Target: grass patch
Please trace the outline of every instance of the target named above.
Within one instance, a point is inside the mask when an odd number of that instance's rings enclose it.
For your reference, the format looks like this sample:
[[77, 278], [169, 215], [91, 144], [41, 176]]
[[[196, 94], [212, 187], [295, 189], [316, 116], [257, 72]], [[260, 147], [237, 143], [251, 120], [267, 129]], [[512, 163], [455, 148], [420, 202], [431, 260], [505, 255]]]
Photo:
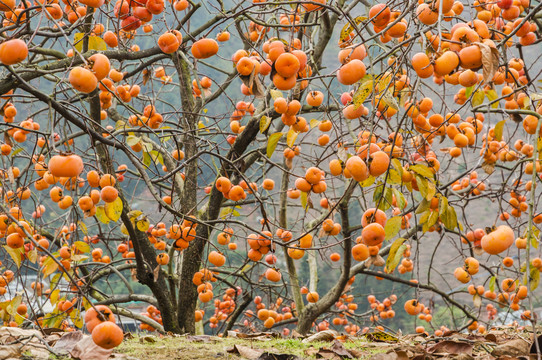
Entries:
[[[296, 355], [304, 359], [316, 359], [316, 356], [309, 356], [304, 352], [311, 348], [317, 349], [331, 346], [330, 342], [319, 342], [305, 343], [297, 339], [279, 339], [259, 340], [228, 338], [217, 338], [208, 342], [199, 342], [191, 341], [183, 337], [152, 337], [156, 342], [145, 341], [146, 336], [136, 336], [132, 339], [127, 339], [115, 351], [142, 360], [184, 360], [225, 359], [232, 360], [244, 358], [228, 353], [227, 349], [237, 345], [247, 346], [256, 349], [277, 353], [283, 353]], [[385, 348], [377, 348], [369, 346], [365, 339], [348, 341], [343, 344], [347, 348], [363, 351], [365, 355], [360, 359], [366, 359], [375, 353], [387, 351]]]

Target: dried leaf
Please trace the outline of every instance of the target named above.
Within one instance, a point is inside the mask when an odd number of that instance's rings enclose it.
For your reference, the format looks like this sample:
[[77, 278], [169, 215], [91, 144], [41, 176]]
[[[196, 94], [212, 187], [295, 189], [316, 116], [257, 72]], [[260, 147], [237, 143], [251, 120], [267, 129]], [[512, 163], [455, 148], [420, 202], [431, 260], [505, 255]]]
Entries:
[[515, 356], [528, 355], [530, 350], [530, 344], [526, 341], [522, 339], [512, 339], [514, 340], [507, 341], [495, 347], [491, 355], [496, 357], [505, 356]]
[[499, 66], [500, 55], [497, 49], [489, 46], [483, 43], [474, 43], [479, 47], [482, 54], [483, 79], [484, 83], [490, 82], [493, 78]]
[[495, 166], [495, 164], [493, 163], [489, 163], [485, 161], [484, 161], [481, 166], [484, 171], [489, 175], [490, 175], [494, 172]]
[[112, 349], [108, 350], [101, 347], [95, 344], [90, 336], [86, 336], [81, 340], [79, 341], [69, 353], [73, 358], [81, 360], [105, 360], [109, 358], [113, 351]]
[[308, 337], [302, 341], [303, 343], [316, 342], [323, 341], [321, 342], [328, 341], [333, 341], [338, 334], [336, 331], [332, 330], [325, 330], [314, 334]]
[[448, 354], [465, 354], [472, 355], [473, 345], [472, 343], [463, 342], [459, 341], [448, 340], [444, 340], [428, 348], [427, 352], [431, 353]]
[[254, 360], [259, 358], [264, 352], [263, 350], [258, 349], [254, 349], [250, 347], [236, 344], [231, 348], [226, 351], [229, 353], [239, 355], [245, 358]]

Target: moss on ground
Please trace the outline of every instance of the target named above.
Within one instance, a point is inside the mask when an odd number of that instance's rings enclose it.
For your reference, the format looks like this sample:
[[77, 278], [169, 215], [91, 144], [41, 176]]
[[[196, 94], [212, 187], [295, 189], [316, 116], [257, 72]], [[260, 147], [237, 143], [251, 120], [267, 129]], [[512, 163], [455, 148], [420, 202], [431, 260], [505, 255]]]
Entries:
[[[319, 342], [305, 343], [297, 339], [280, 339], [258, 340], [231, 338], [212, 338], [208, 341], [202, 342], [192, 341], [184, 337], [159, 337], [135, 336], [134, 338], [125, 340], [122, 345], [117, 348], [115, 352], [120, 353], [139, 360], [210, 360], [215, 359], [220, 360], [225, 359], [232, 360], [245, 358], [227, 352], [227, 349], [237, 345], [247, 346], [256, 349], [277, 353], [283, 353], [296, 355], [303, 359], [316, 359], [316, 357], [307, 355], [305, 351], [313, 348], [318, 349], [331, 346], [330, 342]], [[386, 351], [385, 348], [368, 347], [366, 340], [345, 341], [344, 346], [348, 349], [355, 349], [367, 354], [360, 359], [365, 359], [376, 353]]]

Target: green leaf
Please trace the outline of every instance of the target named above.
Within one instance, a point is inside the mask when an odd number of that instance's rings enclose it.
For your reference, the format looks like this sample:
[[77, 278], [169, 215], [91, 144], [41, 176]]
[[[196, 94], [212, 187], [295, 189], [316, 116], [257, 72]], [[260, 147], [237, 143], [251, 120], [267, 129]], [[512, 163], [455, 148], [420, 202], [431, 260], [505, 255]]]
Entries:
[[299, 133], [292, 128], [290, 128], [287, 134], [287, 144], [289, 147], [293, 147]]
[[418, 174], [427, 178], [433, 178], [434, 174], [431, 170], [430, 168], [425, 165], [421, 164], [417, 164], [415, 165], [409, 166], [409, 168], [408, 169], [417, 173]]
[[470, 86], [470, 87], [465, 88], [465, 97], [468, 98], [469, 98], [472, 93], [474, 89], [474, 86]]
[[272, 154], [273, 154], [280, 139], [283, 135], [283, 133], [282, 132], [278, 132], [273, 134], [269, 136], [267, 147], [267, 151], [266, 153], [268, 158], [271, 158]]
[[150, 167], [151, 163], [151, 158], [148, 153], [149, 152], [143, 151], [143, 157], [142, 161], [143, 163], [147, 168]]
[[95, 217], [102, 223], [104, 224], [108, 224], [111, 220], [110, 219], [106, 214], [104, 207], [105, 206], [97, 206], [96, 211]]
[[501, 120], [495, 125], [494, 130], [495, 140], [497, 141], [501, 141], [502, 139], [503, 131], [506, 120]]
[[20, 268], [24, 251], [24, 247], [14, 249], [6, 245], [3, 246], [6, 251], [11, 257], [17, 266], [17, 268]]
[[[88, 45], [88, 49], [91, 50], [103, 51], [107, 50], [107, 46], [104, 40], [100, 37], [91, 35], [92, 36], [88, 36], [89, 40]], [[83, 51], [83, 39], [86, 35], [83, 33], [75, 33], [74, 38], [74, 45], [76, 49], [80, 52]]]
[[474, 107], [478, 106], [482, 104], [485, 96], [484, 92], [481, 90], [477, 90], [473, 95], [471, 101], [472, 106]]
[[264, 115], [264, 116], [261, 117], [259, 125], [260, 133], [264, 133], [268, 128], [272, 121], [272, 118]]
[[386, 72], [381, 76], [376, 79], [378, 92], [382, 92], [387, 89], [389, 84], [393, 79], [393, 74], [390, 72]]
[[403, 243], [407, 240], [403, 238], [398, 238], [392, 243], [386, 262], [386, 270], [390, 273], [396, 268], [399, 263], [404, 252], [408, 248]]
[[396, 216], [387, 220], [384, 228], [385, 232], [385, 240], [389, 240], [395, 237], [399, 232], [401, 230], [402, 218], [401, 216]]
[[21, 147], [19, 148], [18, 148], [14, 151], [11, 153], [11, 157], [15, 157], [18, 154], [23, 151], [23, 148]]
[[354, 109], [357, 110], [364, 102], [373, 90], [373, 86], [374, 82], [373, 80], [367, 80], [364, 82], [362, 82], [356, 91], [353, 97], [353, 101]]
[[117, 197], [113, 202], [107, 203], [106, 203], [104, 207], [104, 211], [106, 215], [111, 221], [116, 222], [118, 221], [121, 215], [123, 208], [123, 203], [121, 198]]
[[54, 275], [50, 282], [50, 289], [55, 289], [59, 284], [59, 282], [61, 278], [62, 274], [58, 273], [59, 274]]
[[132, 146], [137, 145], [141, 140], [141, 138], [133, 135], [129, 135], [126, 139], [126, 141], [127, 145]]

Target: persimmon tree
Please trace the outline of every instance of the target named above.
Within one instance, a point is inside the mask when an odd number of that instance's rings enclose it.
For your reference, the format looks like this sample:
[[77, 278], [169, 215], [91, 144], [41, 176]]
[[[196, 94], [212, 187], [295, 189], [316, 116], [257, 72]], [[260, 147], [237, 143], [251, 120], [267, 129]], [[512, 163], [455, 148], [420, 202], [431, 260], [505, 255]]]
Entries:
[[[123, 339], [114, 314], [136, 318], [144, 329], [193, 334], [204, 323], [217, 332], [281, 328], [287, 336], [292, 323], [301, 334], [333, 327], [350, 333], [385, 328], [398, 310], [425, 322], [438, 336], [448, 325], [484, 333], [500, 307], [509, 311], [523, 310], [522, 317], [535, 323], [532, 308], [542, 266], [539, 252], [540, 196], [540, 66], [535, 49], [540, 45], [540, 3], [518, 0], [461, 2], [451, 0], [375, 3], [353, 0], [247, 1], [127, 0], [2, 1], [0, 7], [3, 12], [0, 89], [3, 115], [1, 233], [4, 241], [0, 312], [5, 326], [87, 328], [98, 345], [111, 349]], [[434, 323], [432, 313], [436, 306], [449, 306], [461, 315], [451, 324]], [[373, 277], [389, 285], [390, 292], [379, 300], [360, 281]], [[124, 305], [132, 300], [149, 304], [146, 313], [132, 313]], [[392, 293], [396, 283], [414, 290], [407, 295]], [[29, 290], [23, 286], [29, 273], [37, 275]], [[319, 278], [333, 279], [325, 290], [319, 289]], [[134, 278], [149, 291], [134, 290]]]

